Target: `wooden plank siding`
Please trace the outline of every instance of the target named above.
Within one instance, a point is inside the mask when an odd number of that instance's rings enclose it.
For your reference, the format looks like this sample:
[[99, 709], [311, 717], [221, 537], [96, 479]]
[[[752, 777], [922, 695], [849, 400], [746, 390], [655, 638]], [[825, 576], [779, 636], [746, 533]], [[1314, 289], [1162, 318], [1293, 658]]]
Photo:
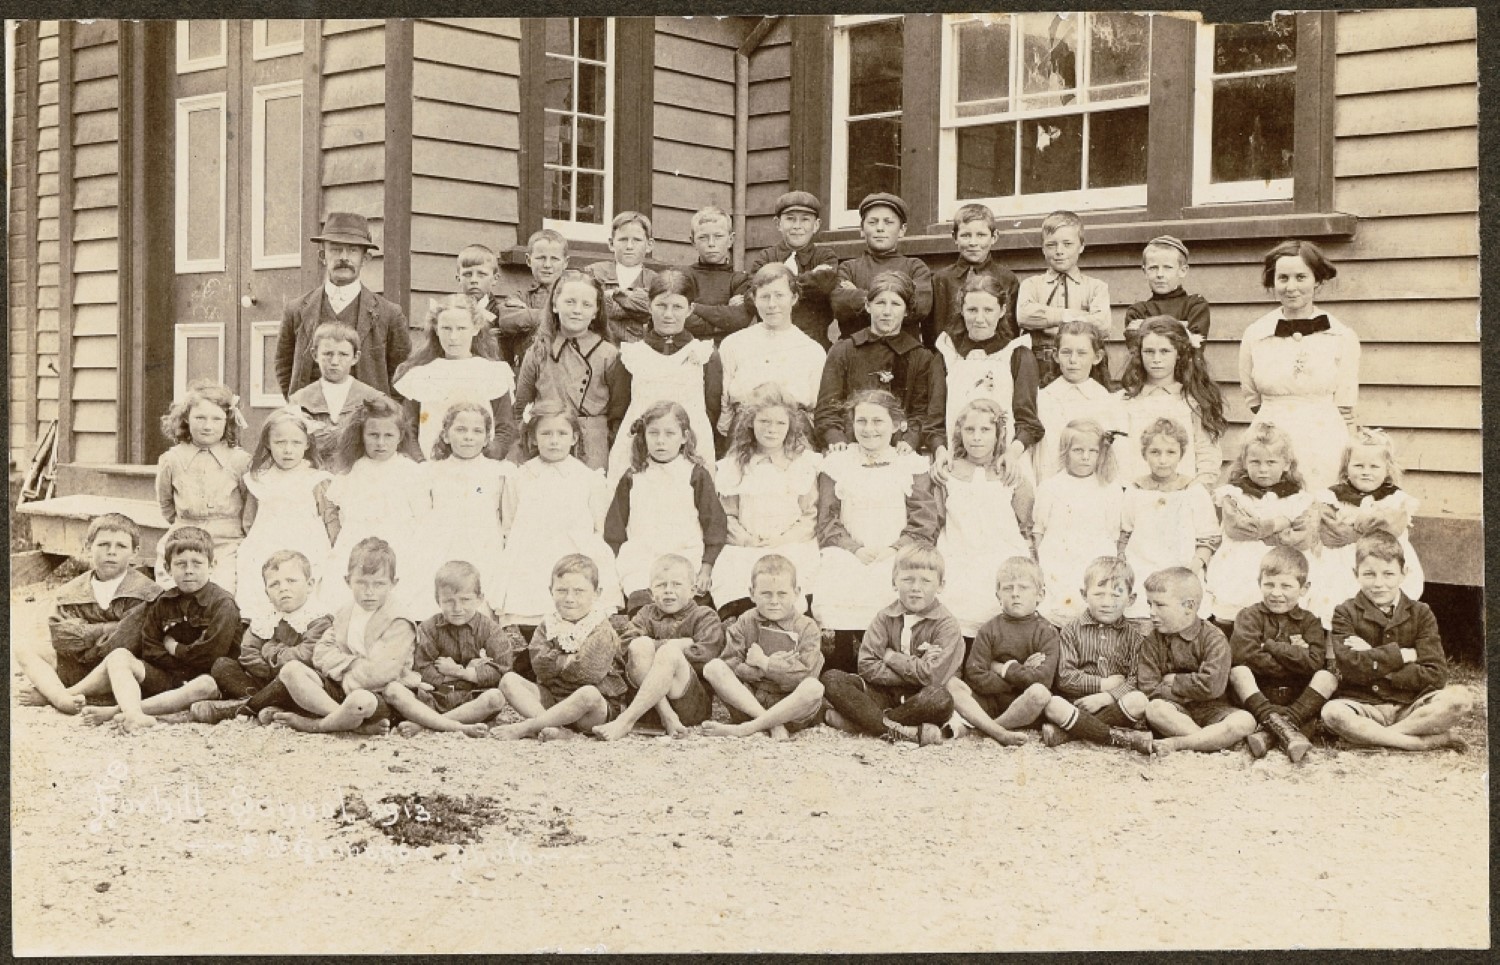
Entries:
[[36, 214], [35, 195], [38, 178], [36, 171], [36, 91], [39, 75], [37, 60], [38, 40], [35, 24], [22, 22], [14, 33], [14, 70], [11, 76], [14, 116], [10, 153], [11, 163], [8, 202], [8, 341], [10, 465], [13, 469], [27, 464], [35, 434], [35, 298]]
[[774, 204], [778, 196], [793, 188], [789, 180], [791, 88], [791, 20], [784, 16], [771, 30], [750, 57], [749, 144], [745, 251], [748, 256], [757, 250], [776, 243], [780, 237], [774, 222]]
[[[317, 220], [319, 227], [330, 211], [353, 212], [367, 216], [376, 244], [382, 243], [386, 212], [385, 164], [386, 146], [386, 28], [383, 20], [325, 20], [322, 24], [321, 49], [321, 120], [322, 154], [319, 167], [321, 208]], [[374, 291], [384, 292], [384, 245], [380, 252], [368, 262], [362, 273], [362, 281]]]
[[[653, 261], [686, 264], [697, 260], [691, 242], [689, 223], [693, 212], [712, 203], [732, 215], [735, 95], [735, 52], [753, 18], [722, 19], [657, 17], [655, 35], [652, 177]], [[629, 91], [616, 91], [616, 99], [631, 96]]]
[[520, 21], [511, 17], [479, 20], [417, 20], [413, 26], [411, 201], [411, 295], [407, 315], [414, 328], [423, 326], [429, 300], [456, 291], [456, 255], [466, 244], [480, 243], [499, 253], [525, 240], [518, 237], [520, 176]]
[[120, 22], [102, 19], [73, 31], [72, 140], [72, 213], [70, 340], [68, 347], [71, 461], [90, 463], [112, 463], [118, 458], [119, 318], [121, 291], [119, 270], [120, 160]]
[[34, 388], [36, 404], [32, 439], [41, 424], [57, 418], [59, 393], [59, 280], [61, 259], [59, 204], [60, 127], [57, 109], [59, 98], [59, 22], [41, 21], [38, 30], [37, 56], [39, 82], [36, 87], [37, 157], [37, 189], [35, 207], [37, 250], [35, 256], [35, 369]]

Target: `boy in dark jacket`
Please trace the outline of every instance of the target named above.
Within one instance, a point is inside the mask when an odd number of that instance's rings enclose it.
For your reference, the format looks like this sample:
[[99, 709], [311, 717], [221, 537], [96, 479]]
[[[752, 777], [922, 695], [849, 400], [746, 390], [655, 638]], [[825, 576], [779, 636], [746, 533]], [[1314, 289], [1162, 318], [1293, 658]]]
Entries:
[[816, 196], [806, 191], [791, 191], [781, 195], [776, 202], [776, 226], [782, 238], [780, 242], [757, 253], [749, 259], [746, 268], [746, 279], [730, 304], [742, 304], [747, 301], [748, 282], [764, 264], [783, 262], [796, 275], [798, 299], [792, 310], [792, 323], [826, 349], [831, 345], [830, 330], [834, 316], [829, 297], [837, 282], [838, 258], [832, 250], [812, 242], [820, 227], [820, 203]]
[[1328, 729], [1353, 744], [1407, 750], [1464, 749], [1464, 742], [1449, 731], [1473, 709], [1474, 697], [1466, 686], [1448, 684], [1447, 664], [1435, 617], [1426, 604], [1408, 599], [1399, 589], [1406, 570], [1402, 545], [1391, 535], [1379, 532], [1363, 537], [1356, 545], [1355, 573], [1361, 592], [1335, 609], [1332, 627], [1333, 652], [1340, 681], [1339, 698], [1326, 703], [1321, 716]]
[[97, 516], [89, 525], [82, 550], [91, 568], [58, 589], [54, 613], [47, 619], [53, 660], [41, 649], [22, 645], [20, 639], [13, 639], [17, 661], [34, 689], [23, 690], [19, 696], [22, 705], [37, 706], [49, 705], [66, 714], [78, 714], [87, 704], [87, 696], [76, 688], [114, 647], [115, 630], [128, 614], [155, 599], [162, 592], [160, 586], [128, 565], [139, 548], [139, 531], [132, 519], [114, 513]]
[[697, 261], [683, 270], [695, 279], [699, 290], [685, 328], [696, 337], [710, 339], [717, 345], [728, 334], [743, 329], [754, 321], [754, 317], [742, 298], [735, 302], [735, 296], [748, 284], [749, 276], [732, 268], [732, 251], [735, 237], [731, 217], [715, 204], [696, 211], [690, 220], [690, 239], [698, 255]]
[[117, 707], [85, 708], [84, 717], [94, 724], [117, 718], [124, 732], [134, 732], [153, 725], [157, 716], [186, 709], [195, 701], [218, 698], [220, 692], [210, 673], [217, 658], [237, 656], [241, 627], [239, 610], [232, 594], [210, 581], [214, 560], [212, 536], [199, 527], [183, 526], [164, 537], [163, 557], [175, 585], [132, 613], [117, 626], [114, 647], [78, 687], [83, 693], [113, 693]]
[[1049, 701], [1062, 646], [1056, 629], [1035, 611], [1043, 592], [1043, 577], [1036, 562], [1026, 557], [1013, 557], [1003, 562], [996, 576], [996, 594], [1003, 612], [979, 628], [961, 675], [947, 684], [957, 713], [972, 726], [1003, 745], [1024, 744], [1024, 738], [1013, 731], [1037, 723]]
[[1299, 550], [1278, 545], [1269, 551], [1260, 563], [1259, 580], [1263, 602], [1242, 609], [1237, 616], [1230, 639], [1233, 663], [1228, 681], [1241, 706], [1252, 713], [1261, 727], [1246, 739], [1253, 757], [1263, 757], [1273, 742], [1281, 744], [1295, 764], [1308, 752], [1322, 707], [1338, 687], [1338, 679], [1324, 668], [1328, 652], [1326, 631], [1317, 617], [1298, 605], [1307, 592], [1308, 560]]
[[923, 332], [932, 309], [933, 297], [932, 273], [923, 260], [900, 254], [899, 244], [907, 229], [908, 216], [905, 201], [887, 192], [865, 196], [859, 207], [861, 233], [867, 249], [859, 257], [840, 263], [837, 274], [838, 282], [829, 299], [842, 337], [847, 337], [871, 324], [866, 308], [871, 280], [881, 273], [895, 271], [904, 273], [912, 280], [915, 290], [914, 302], [908, 306], [906, 325], [911, 332]]

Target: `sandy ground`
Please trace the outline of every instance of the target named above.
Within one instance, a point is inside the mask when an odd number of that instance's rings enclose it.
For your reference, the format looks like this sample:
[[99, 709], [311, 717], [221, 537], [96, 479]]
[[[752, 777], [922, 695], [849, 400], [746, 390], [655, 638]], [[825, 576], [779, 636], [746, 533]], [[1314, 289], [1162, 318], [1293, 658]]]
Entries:
[[[121, 954], [606, 951], [900, 951], [1329, 946], [1483, 947], [1488, 939], [1487, 769], [1484, 747], [1417, 757], [1319, 748], [1298, 768], [1278, 753], [1256, 763], [1243, 750], [1156, 761], [1076, 745], [1004, 749], [974, 736], [933, 748], [895, 746], [818, 729], [788, 742], [633, 737], [623, 742], [505, 743], [431, 734], [414, 739], [310, 736], [246, 723], [159, 726], [135, 738], [15, 702], [13, 665], [11, 716], [14, 951], [18, 954]], [[382, 798], [413, 793], [491, 796], [496, 817], [477, 843], [401, 849], [375, 827], [401, 818]], [[35, 588], [12, 593], [12, 629], [18, 640], [41, 634], [48, 598]], [[359, 797], [373, 813], [361, 819], [340, 804]]]

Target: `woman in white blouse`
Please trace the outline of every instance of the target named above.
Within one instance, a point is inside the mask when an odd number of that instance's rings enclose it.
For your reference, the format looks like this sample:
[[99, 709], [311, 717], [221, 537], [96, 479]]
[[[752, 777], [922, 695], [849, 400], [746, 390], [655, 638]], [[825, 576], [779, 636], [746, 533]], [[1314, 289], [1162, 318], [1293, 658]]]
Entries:
[[792, 310], [798, 299], [796, 277], [783, 263], [773, 262], [760, 268], [748, 283], [758, 322], [725, 338], [719, 350], [723, 371], [723, 400], [718, 426], [719, 432], [727, 434], [739, 407], [750, 400], [756, 389], [767, 384], [775, 384], [787, 398], [811, 410], [815, 405], [826, 353], [818, 343], [792, 324]]

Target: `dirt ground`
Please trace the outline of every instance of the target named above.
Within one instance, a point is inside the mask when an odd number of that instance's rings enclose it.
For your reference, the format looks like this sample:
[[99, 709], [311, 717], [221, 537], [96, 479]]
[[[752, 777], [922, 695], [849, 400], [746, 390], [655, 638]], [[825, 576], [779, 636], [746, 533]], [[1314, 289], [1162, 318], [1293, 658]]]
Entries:
[[[633, 737], [622, 742], [509, 743], [430, 734], [414, 739], [310, 736], [246, 723], [158, 726], [135, 738], [14, 701], [20, 678], [12, 664], [11, 735], [14, 952], [59, 955], [133, 954], [610, 951], [905, 951], [1319, 947], [1482, 947], [1488, 942], [1488, 779], [1482, 715], [1468, 729], [1469, 751], [1415, 756], [1318, 748], [1297, 768], [1279, 753], [1255, 763], [1244, 750], [1155, 761], [1083, 746], [1001, 748], [976, 736], [925, 749], [815, 730], [788, 741]], [[393, 829], [447, 836], [456, 814], [438, 831], [441, 794], [489, 820], [472, 843], [403, 847], [385, 833]], [[17, 642], [43, 634], [48, 595], [35, 587], [12, 592], [12, 632]]]

